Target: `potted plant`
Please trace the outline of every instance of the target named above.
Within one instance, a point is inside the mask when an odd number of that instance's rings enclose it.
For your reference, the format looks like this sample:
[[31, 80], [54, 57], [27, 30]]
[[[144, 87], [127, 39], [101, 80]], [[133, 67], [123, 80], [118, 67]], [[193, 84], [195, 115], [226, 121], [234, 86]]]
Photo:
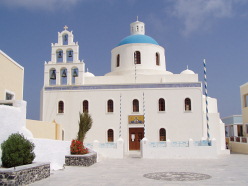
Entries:
[[79, 123], [78, 121], [79, 129], [77, 139], [72, 140], [70, 148], [70, 151], [71, 155], [65, 157], [65, 159], [66, 165], [81, 166], [89, 166], [95, 163], [96, 161], [96, 153], [90, 152], [88, 148], [86, 148], [83, 144], [86, 134], [90, 129], [92, 126], [93, 121], [92, 120], [91, 115], [86, 112], [84, 113], [79, 113]]

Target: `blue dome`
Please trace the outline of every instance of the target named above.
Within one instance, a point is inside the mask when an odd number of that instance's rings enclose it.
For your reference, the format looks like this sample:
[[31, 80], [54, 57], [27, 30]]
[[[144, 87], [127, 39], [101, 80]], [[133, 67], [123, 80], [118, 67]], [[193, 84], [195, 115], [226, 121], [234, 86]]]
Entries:
[[142, 34], [138, 35], [132, 35], [128, 36], [121, 40], [119, 44], [117, 45], [120, 46], [125, 44], [138, 43], [147, 43], [152, 44], [159, 45], [154, 39], [149, 36], [145, 35], [141, 35]]

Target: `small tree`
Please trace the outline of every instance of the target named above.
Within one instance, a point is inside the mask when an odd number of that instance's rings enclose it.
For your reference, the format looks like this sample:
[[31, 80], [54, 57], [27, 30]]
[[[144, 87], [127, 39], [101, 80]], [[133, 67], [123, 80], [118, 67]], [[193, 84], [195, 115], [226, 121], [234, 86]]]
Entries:
[[80, 119], [78, 123], [79, 125], [79, 129], [78, 133], [77, 140], [81, 141], [83, 143], [85, 137], [87, 132], [88, 132], [88, 131], [92, 126], [93, 121], [92, 120], [91, 115], [86, 112], [84, 113], [79, 113], [79, 115]]
[[2, 157], [1, 158], [3, 167], [8, 167], [6, 168], [12, 167], [29, 164], [31, 164], [35, 157], [35, 155], [33, 151], [35, 146], [33, 143], [26, 139], [23, 135], [18, 133], [13, 133], [15, 134], [11, 134], [8, 139], [1, 144], [2, 153]]

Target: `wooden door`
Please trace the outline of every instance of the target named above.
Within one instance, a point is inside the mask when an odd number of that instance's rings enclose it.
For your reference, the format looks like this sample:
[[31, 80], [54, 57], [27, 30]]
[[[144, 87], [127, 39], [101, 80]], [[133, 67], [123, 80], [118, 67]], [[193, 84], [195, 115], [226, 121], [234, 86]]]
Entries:
[[143, 139], [144, 135], [144, 128], [129, 128], [129, 150], [140, 150], [140, 141]]

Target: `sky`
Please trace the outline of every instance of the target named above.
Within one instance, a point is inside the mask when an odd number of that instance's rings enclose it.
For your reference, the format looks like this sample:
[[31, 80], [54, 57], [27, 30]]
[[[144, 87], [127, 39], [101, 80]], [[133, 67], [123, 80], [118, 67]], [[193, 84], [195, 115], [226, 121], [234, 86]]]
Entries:
[[208, 95], [217, 99], [220, 117], [241, 114], [240, 93], [240, 86], [248, 81], [247, 73], [248, 67], [248, 0], [137, 0], [14, 0], [0, 0], [0, 49], [25, 68], [24, 91], [24, 98], [27, 102], [27, 118], [39, 120], [40, 107], [40, 92], [43, 86], [44, 61], [51, 61], [51, 43], [56, 43], [58, 34], [66, 24], [69, 31], [73, 30], [74, 40], [79, 42], [79, 52], [80, 60], [84, 60], [87, 69], [98, 77], [110, 72], [111, 51], [122, 39], [130, 34], [129, 24], [138, 19], [146, 24], [146, 34], [154, 38], [166, 50], [166, 58], [167, 70], [177, 75], [188, 67], [199, 75], [199, 80], [203, 82], [203, 59], [206, 59], [207, 67]]

